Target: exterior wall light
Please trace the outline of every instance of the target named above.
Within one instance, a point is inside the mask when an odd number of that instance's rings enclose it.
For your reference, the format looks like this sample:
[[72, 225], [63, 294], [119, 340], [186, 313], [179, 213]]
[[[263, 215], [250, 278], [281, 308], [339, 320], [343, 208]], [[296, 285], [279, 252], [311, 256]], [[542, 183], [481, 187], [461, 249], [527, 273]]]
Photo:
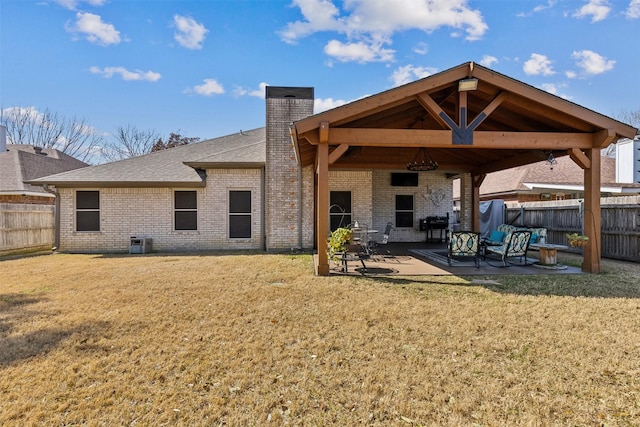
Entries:
[[476, 90], [478, 85], [478, 79], [474, 78], [467, 78], [469, 79], [464, 79], [459, 81], [458, 90], [460, 92]]

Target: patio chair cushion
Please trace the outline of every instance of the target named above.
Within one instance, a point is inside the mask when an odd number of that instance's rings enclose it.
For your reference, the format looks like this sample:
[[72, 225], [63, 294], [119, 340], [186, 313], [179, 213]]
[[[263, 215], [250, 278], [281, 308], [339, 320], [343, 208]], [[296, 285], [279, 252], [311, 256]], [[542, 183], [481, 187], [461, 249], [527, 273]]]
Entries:
[[506, 235], [507, 234], [503, 231], [493, 230], [490, 234], [488, 240], [489, 242], [494, 243], [501, 243], [503, 242]]
[[507, 259], [513, 257], [524, 257], [524, 261], [526, 265], [526, 256], [531, 236], [531, 232], [528, 230], [516, 230], [511, 233], [509, 233], [505, 239], [505, 243], [499, 246], [490, 246], [486, 247], [486, 253], [493, 253], [499, 255], [504, 265], [507, 266]]
[[474, 232], [462, 231], [452, 233], [448, 248], [448, 262], [450, 266], [452, 257], [473, 257], [477, 268], [479, 267], [480, 243], [479, 234]]

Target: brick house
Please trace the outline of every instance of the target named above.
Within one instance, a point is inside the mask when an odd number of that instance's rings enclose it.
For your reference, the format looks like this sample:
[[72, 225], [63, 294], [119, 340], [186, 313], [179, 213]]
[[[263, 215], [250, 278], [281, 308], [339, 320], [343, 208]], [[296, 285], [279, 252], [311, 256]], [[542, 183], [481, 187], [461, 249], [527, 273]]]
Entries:
[[[293, 149], [289, 127], [290, 123], [313, 113], [313, 88], [268, 87], [266, 95], [266, 127], [247, 131], [145, 155], [32, 180], [33, 184], [46, 184], [56, 189], [60, 202], [59, 250], [71, 252], [127, 252], [132, 236], [150, 238], [155, 251], [246, 250], [289, 251], [293, 249], [312, 249], [314, 245], [314, 224], [313, 171], [311, 167], [300, 168]], [[338, 203], [345, 204], [339, 213], [343, 224], [355, 221], [383, 230], [386, 223], [395, 220], [395, 196], [401, 195], [412, 200], [412, 221], [394, 229], [394, 241], [422, 241], [426, 236], [418, 228], [418, 219], [430, 215], [445, 215], [451, 211], [451, 180], [444, 172], [419, 176], [418, 186], [406, 187], [391, 186], [391, 171], [359, 171], [337, 170], [330, 173], [332, 192]], [[427, 191], [441, 193], [436, 205], [430, 200]]]
[[[539, 161], [550, 148], [559, 157], [569, 155], [584, 171], [588, 204], [597, 203], [590, 190], [599, 177], [599, 149], [624, 137], [634, 137], [636, 129], [494, 72], [471, 62], [314, 116], [314, 88], [266, 87], [266, 127], [128, 159], [32, 180], [30, 184], [55, 186], [60, 204], [59, 248], [63, 251], [91, 252], [128, 251], [131, 236], [151, 238], [154, 251], [247, 249], [274, 251], [317, 249], [316, 273], [329, 274], [325, 240], [331, 228], [355, 221], [381, 231], [389, 221], [395, 226], [390, 242], [418, 242], [426, 239], [419, 220], [428, 216], [443, 216], [452, 212], [452, 178], [461, 178], [461, 220], [466, 229], [478, 228], [478, 188], [487, 173]], [[421, 162], [426, 156], [438, 163], [429, 172], [408, 171], [408, 163]], [[596, 264], [590, 255], [585, 257], [590, 268]]]

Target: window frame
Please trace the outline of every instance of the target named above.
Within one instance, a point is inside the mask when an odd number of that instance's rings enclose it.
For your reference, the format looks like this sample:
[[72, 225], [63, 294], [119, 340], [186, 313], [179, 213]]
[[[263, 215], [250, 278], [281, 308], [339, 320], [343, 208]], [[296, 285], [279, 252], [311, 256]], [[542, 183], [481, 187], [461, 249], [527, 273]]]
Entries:
[[[242, 239], [242, 240], [251, 239], [253, 234], [253, 192], [249, 189], [229, 189], [227, 195], [228, 201], [227, 205], [228, 217], [228, 238], [233, 240]], [[232, 193], [248, 193], [248, 210], [234, 210], [232, 204]], [[243, 229], [240, 224], [240, 229], [234, 229], [232, 224], [235, 219], [242, 219], [245, 218], [248, 220], [248, 235], [235, 235], [234, 233], [244, 230]], [[240, 202], [247, 202], [245, 200]]]
[[[198, 231], [198, 190], [173, 190], [173, 230], [177, 232], [183, 232]], [[178, 201], [177, 197], [178, 193], [193, 193], [195, 196], [195, 207], [178, 207]], [[190, 224], [195, 220], [195, 228], [178, 228], [178, 224]], [[192, 215], [187, 216], [182, 214], [194, 214], [194, 218], [190, 218]], [[179, 217], [185, 217], [180, 219]]]
[[[347, 227], [352, 222], [353, 214], [353, 192], [350, 190], [331, 190], [329, 197], [329, 225], [330, 231], [334, 231], [338, 226]], [[342, 206], [335, 201], [333, 197], [337, 197], [339, 193], [348, 193], [349, 197], [349, 205], [345, 207]], [[341, 218], [334, 228], [334, 222], [337, 217]], [[346, 210], [341, 211], [342, 207]]]
[[[415, 198], [413, 194], [396, 194], [395, 197], [394, 213], [395, 219], [395, 228], [413, 228], [415, 221]], [[399, 209], [399, 198], [410, 198], [411, 202], [411, 209]], [[410, 224], [402, 220], [403, 217], [408, 217], [407, 213], [410, 214], [411, 218]]]
[[[75, 190], [75, 232], [85, 233], [100, 232], [101, 228], [100, 224], [101, 220], [101, 199], [99, 190]], [[87, 193], [97, 193], [97, 207], [79, 207], [87, 202], [83, 201], [82, 205], [79, 201], [78, 195]], [[96, 212], [98, 217], [91, 220], [87, 223], [90, 225], [95, 225], [96, 227], [80, 229], [80, 223], [82, 217], [83, 224], [88, 222], [84, 218], [86, 216], [93, 216]]]

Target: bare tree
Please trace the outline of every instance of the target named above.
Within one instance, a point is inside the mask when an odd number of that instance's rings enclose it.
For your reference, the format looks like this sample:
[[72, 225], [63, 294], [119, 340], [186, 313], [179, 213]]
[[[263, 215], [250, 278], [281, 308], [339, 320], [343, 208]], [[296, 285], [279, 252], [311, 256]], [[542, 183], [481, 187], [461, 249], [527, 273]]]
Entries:
[[[640, 109], [635, 111], [627, 110], [622, 110], [616, 115], [616, 119], [620, 121], [630, 125], [636, 128], [636, 129], [640, 129]], [[616, 153], [617, 144], [610, 144], [606, 150], [605, 155], [611, 157], [615, 157]], [[637, 140], [640, 135], [640, 132], [636, 137]]]
[[65, 117], [49, 110], [39, 111], [32, 107], [25, 108], [17, 107], [11, 107], [0, 111], [0, 122], [6, 126], [8, 142], [15, 144], [25, 144], [47, 148], [53, 148], [58, 150], [88, 163], [103, 143], [103, 137], [92, 127], [87, 124], [85, 120], [75, 117]]
[[166, 143], [160, 138], [152, 147], [151, 151], [158, 151], [183, 145], [187, 145], [196, 142], [201, 139], [197, 137], [184, 137], [177, 133], [172, 132], [169, 138]]
[[113, 142], [105, 144], [102, 149], [102, 156], [107, 160], [114, 161], [150, 153], [156, 141], [160, 139], [158, 132], [151, 130], [141, 130], [130, 124], [129, 125], [117, 127], [115, 133]]
[[618, 120], [628, 124], [636, 128], [636, 129], [640, 128], [640, 109], [634, 111], [626, 110], [628, 111], [621, 111], [617, 116]]

